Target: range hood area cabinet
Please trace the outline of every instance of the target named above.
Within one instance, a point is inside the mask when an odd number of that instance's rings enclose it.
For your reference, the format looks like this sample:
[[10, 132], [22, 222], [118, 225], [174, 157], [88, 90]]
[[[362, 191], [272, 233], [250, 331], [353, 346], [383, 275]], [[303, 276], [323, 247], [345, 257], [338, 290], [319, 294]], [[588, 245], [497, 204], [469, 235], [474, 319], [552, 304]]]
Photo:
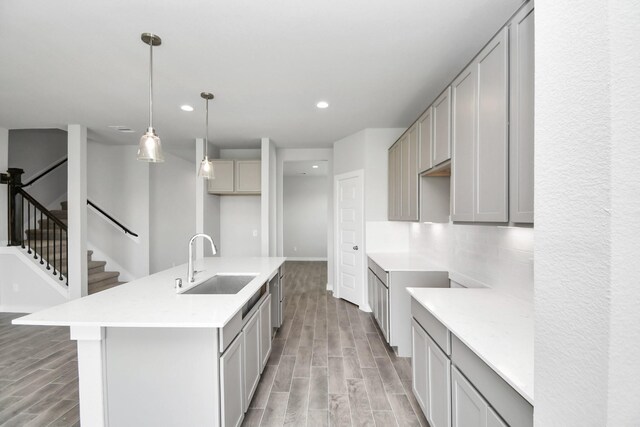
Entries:
[[533, 3], [529, 2], [522, 7], [389, 150], [389, 220], [439, 222], [453, 222], [505, 223], [533, 223], [534, 189], [534, 34]]
[[215, 178], [208, 180], [207, 188], [210, 194], [225, 195], [259, 195], [261, 192], [261, 160], [253, 160], [211, 159], [213, 165]]

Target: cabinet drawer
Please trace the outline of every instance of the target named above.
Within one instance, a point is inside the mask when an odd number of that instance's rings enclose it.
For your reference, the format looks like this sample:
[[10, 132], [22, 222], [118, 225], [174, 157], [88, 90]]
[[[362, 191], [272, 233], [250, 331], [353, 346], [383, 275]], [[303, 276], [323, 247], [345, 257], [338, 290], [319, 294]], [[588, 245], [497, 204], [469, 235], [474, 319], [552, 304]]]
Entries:
[[234, 339], [240, 332], [242, 328], [243, 324], [242, 314], [242, 310], [239, 310], [229, 322], [221, 329], [219, 329], [219, 350], [222, 354]]
[[447, 328], [413, 298], [411, 300], [411, 312], [413, 317], [430, 336], [443, 351], [446, 355], [451, 355], [451, 341], [450, 334]]
[[368, 258], [368, 267], [380, 280], [388, 289], [388, 285], [387, 272], [377, 264], [370, 258]]
[[533, 406], [525, 399], [454, 335], [451, 340], [451, 359], [453, 363], [483, 396], [502, 418], [511, 426], [517, 427], [524, 426], [533, 426]]

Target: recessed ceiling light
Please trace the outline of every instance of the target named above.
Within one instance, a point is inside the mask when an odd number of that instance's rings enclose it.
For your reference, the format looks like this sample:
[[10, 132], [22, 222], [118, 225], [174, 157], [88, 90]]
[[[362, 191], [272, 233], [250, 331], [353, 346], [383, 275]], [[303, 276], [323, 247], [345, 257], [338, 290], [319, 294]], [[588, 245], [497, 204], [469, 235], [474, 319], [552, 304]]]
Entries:
[[317, 165], [313, 165], [312, 167], [313, 169], [317, 169], [320, 167]]
[[325, 101], [321, 101], [316, 104], [317, 108], [323, 109], [328, 108], [329, 104], [329, 103]]
[[180, 107], [182, 111], [190, 112], [194, 111], [194, 107], [185, 104]]

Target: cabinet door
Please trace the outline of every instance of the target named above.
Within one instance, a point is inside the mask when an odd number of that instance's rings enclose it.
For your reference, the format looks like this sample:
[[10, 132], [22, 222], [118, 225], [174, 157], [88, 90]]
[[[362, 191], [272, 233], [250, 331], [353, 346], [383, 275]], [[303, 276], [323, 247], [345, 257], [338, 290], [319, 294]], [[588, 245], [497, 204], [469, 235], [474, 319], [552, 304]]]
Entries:
[[432, 139], [433, 141], [432, 111], [432, 107], [429, 107], [425, 113], [420, 118], [417, 123], [419, 139], [419, 153], [420, 151], [419, 171], [423, 172], [429, 169], [433, 166], [433, 159], [432, 154], [433, 146]]
[[230, 160], [212, 159], [211, 161], [213, 166], [214, 174], [214, 178], [208, 180], [207, 184], [209, 193], [234, 193], [234, 161]]
[[379, 321], [380, 327], [387, 342], [390, 340], [389, 334], [388, 299], [388, 290], [381, 281], [377, 279], [379, 290], [379, 311], [380, 309], [379, 317]]
[[245, 391], [243, 399], [243, 411], [246, 411], [256, 389], [260, 378], [261, 365], [260, 338], [260, 317], [257, 311], [246, 324], [243, 328], [242, 333], [244, 341], [244, 375]]
[[374, 281], [373, 277], [373, 273], [371, 269], [367, 269], [367, 299], [369, 306], [372, 311], [374, 311], [374, 296], [375, 294], [373, 290], [375, 282]]
[[510, 77], [510, 186], [510, 220], [519, 223], [533, 223], [534, 217], [534, 47], [534, 14], [532, 2], [520, 10], [511, 22], [509, 31], [510, 37]]
[[431, 427], [451, 427], [451, 362], [444, 352], [438, 347], [436, 343], [427, 336], [427, 355], [428, 407], [429, 409], [427, 417]]
[[464, 70], [452, 84], [452, 135], [453, 147], [452, 170], [452, 212], [451, 217], [453, 221], [474, 221], [474, 155], [476, 96], [476, 76], [474, 64], [472, 64]]
[[260, 193], [261, 189], [261, 160], [237, 160], [235, 165], [236, 179], [236, 186], [235, 191], [241, 193]]
[[487, 419], [487, 427], [508, 427], [506, 423], [497, 415], [491, 407], [488, 408]]
[[411, 359], [412, 367], [412, 387], [414, 395], [426, 417], [429, 418], [427, 402], [428, 403], [427, 365], [427, 334], [417, 322], [412, 319], [412, 355]]
[[418, 148], [418, 129], [416, 125], [408, 131], [408, 148], [409, 152], [408, 157], [408, 168], [406, 174], [408, 189], [408, 210], [405, 220], [418, 221], [418, 155], [419, 157]]
[[271, 320], [272, 328], [277, 328], [281, 326], [279, 310], [280, 296], [280, 287], [278, 282], [278, 278], [276, 277], [269, 282], [269, 290], [271, 298]]
[[388, 220], [396, 220], [395, 203], [395, 150], [393, 145], [388, 151]]
[[403, 216], [402, 207], [403, 200], [402, 187], [403, 165], [402, 158], [402, 140], [397, 142], [395, 148], [395, 205], [395, 220], [402, 220], [402, 214]]
[[452, 419], [454, 427], [487, 427], [487, 415], [488, 405], [479, 393], [473, 387], [461, 374], [455, 367], [451, 369], [452, 387]]
[[263, 371], [271, 352], [272, 344], [272, 334], [271, 311], [271, 294], [267, 298], [262, 304], [259, 311], [260, 337], [260, 349], [261, 363], [260, 372]]
[[401, 192], [401, 200], [400, 219], [405, 220], [409, 218], [410, 212], [410, 198], [409, 175], [410, 153], [410, 143], [409, 136], [408, 134], [402, 138], [400, 144], [400, 149], [401, 165], [399, 177], [401, 182], [400, 188]]
[[240, 426], [243, 419], [244, 410], [243, 405], [244, 399], [243, 356], [243, 346], [244, 340], [242, 331], [230, 345], [220, 359], [220, 378], [221, 388], [220, 392], [221, 410], [221, 421], [223, 427], [235, 427]]
[[436, 100], [433, 105], [433, 166], [437, 165], [451, 158], [451, 87], [448, 87]]
[[475, 186], [477, 192], [475, 205], [474, 220], [482, 222], [506, 222], [508, 218], [508, 61], [508, 31], [505, 27], [482, 51], [475, 62], [477, 69], [477, 101], [478, 109], [477, 116]]

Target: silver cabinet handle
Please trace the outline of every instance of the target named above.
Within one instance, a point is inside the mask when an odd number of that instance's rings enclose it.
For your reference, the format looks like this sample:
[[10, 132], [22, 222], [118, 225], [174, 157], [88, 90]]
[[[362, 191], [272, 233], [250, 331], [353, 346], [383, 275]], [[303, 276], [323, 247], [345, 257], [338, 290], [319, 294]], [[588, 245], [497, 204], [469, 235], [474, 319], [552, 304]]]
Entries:
[[357, 245], [355, 246], [353, 246], [353, 250], [358, 250], [359, 249]]

